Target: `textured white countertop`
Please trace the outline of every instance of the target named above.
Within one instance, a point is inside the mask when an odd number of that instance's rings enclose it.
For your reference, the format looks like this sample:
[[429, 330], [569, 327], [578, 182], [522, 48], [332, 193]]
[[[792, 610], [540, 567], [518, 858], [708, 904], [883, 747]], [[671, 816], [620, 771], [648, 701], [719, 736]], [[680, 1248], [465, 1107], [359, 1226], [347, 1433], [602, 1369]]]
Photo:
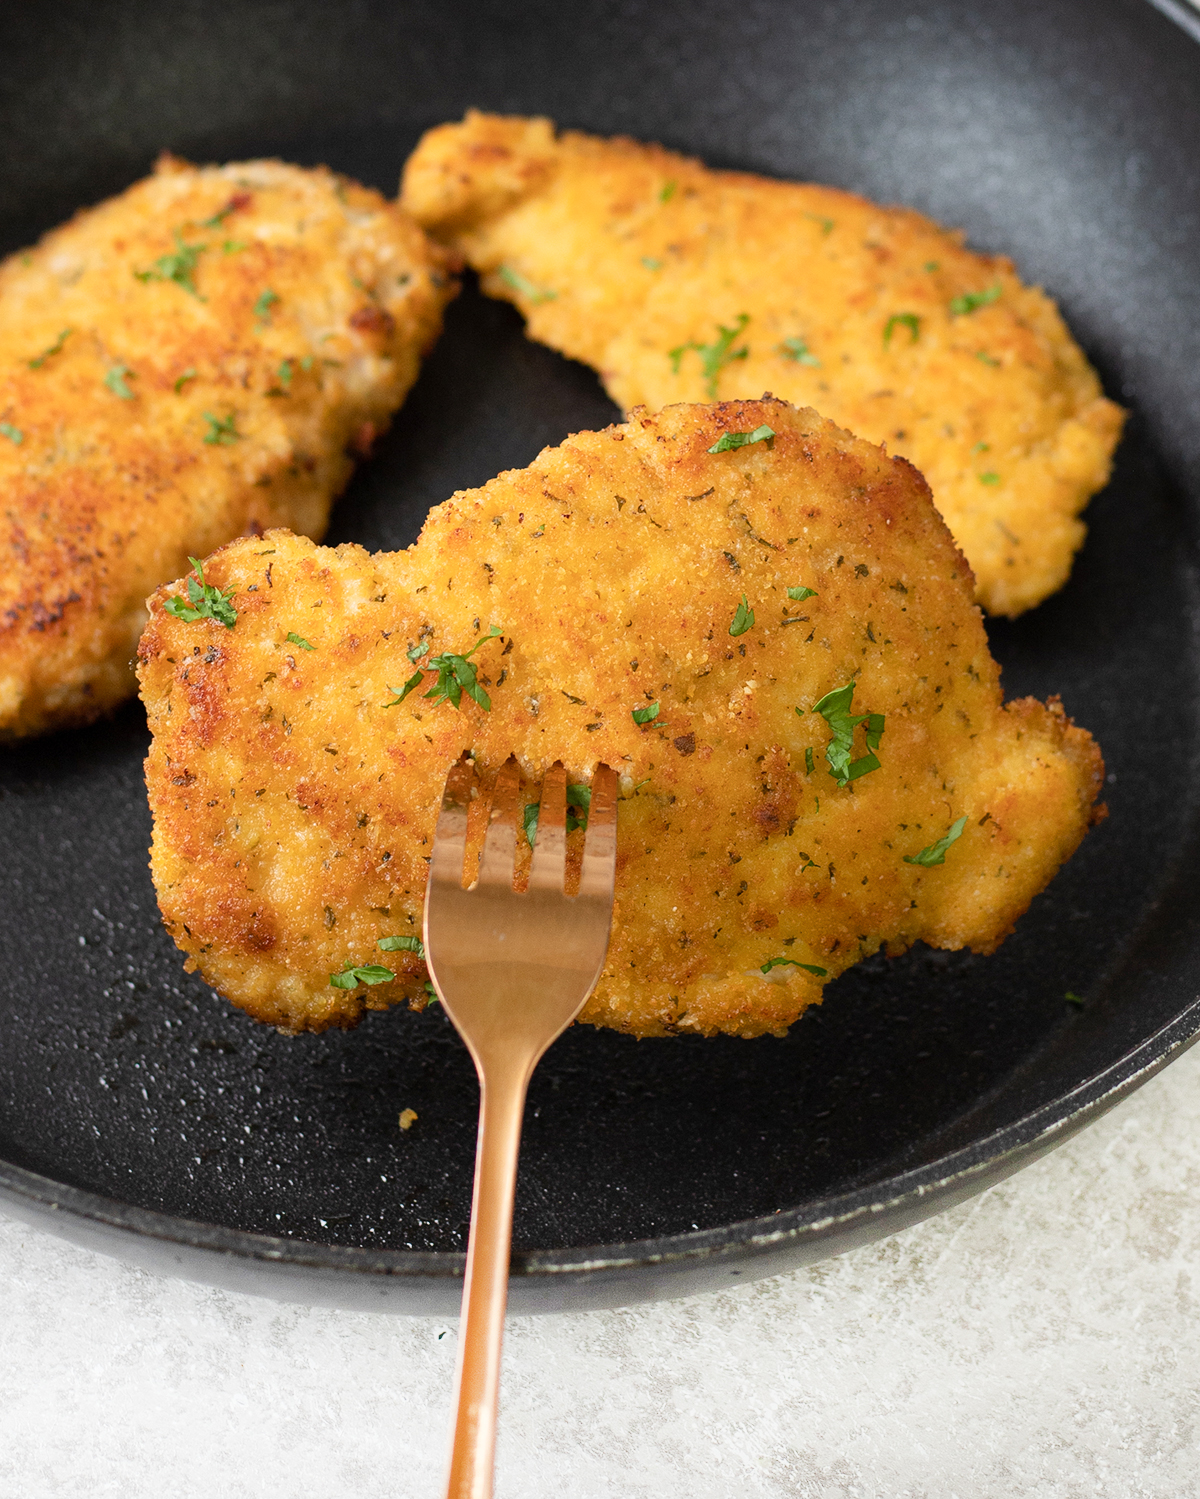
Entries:
[[[508, 1325], [497, 1499], [860, 1499], [1066, 1499], [1200, 1496], [1200, 1046], [1077, 1139], [987, 1194], [887, 1241], [827, 1263], [731, 1291], [643, 1308], [515, 1320]], [[456, 1331], [446, 1321], [349, 1314], [281, 1305], [151, 1276], [0, 1218], [0, 1499], [111, 1495], [148, 1499], [440, 1499]]]

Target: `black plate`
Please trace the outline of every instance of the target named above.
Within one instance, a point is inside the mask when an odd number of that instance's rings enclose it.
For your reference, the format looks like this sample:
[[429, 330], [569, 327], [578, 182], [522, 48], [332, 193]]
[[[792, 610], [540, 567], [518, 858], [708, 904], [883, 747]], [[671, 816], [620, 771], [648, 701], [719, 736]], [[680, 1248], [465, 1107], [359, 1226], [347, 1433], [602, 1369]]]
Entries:
[[[1028, 617], [988, 628], [1010, 695], [1059, 693], [1106, 750], [1111, 813], [995, 958], [917, 951], [851, 971], [785, 1040], [644, 1042], [577, 1028], [543, 1061], [531, 1091], [516, 1213], [514, 1307], [610, 1304], [773, 1271], [895, 1229], [1008, 1173], [1135, 1085], [1200, 1031], [1196, 942], [1196, 577], [1191, 535], [1200, 507], [1200, 48], [1143, 0], [798, 3], [542, 4], [66, 3], [7, 7], [0, 29], [4, 76], [1, 242], [8, 249], [141, 174], [162, 145], [199, 160], [269, 153], [336, 166], [390, 192], [421, 129], [475, 105], [664, 141], [721, 164], [837, 183], [966, 226], [973, 245], [1007, 252], [1057, 297], [1112, 393], [1133, 409], [1112, 487], [1091, 506], [1091, 536], [1066, 590]], [[140, 778], [145, 725], [135, 705], [107, 725], [6, 751], [0, 761], [4, 1042], [0, 1055], [0, 1185], [10, 1207], [81, 1241], [161, 1269], [287, 1298], [430, 1311], [455, 1305], [469, 1201], [476, 1095], [470, 1062], [441, 1014], [372, 1016], [354, 1033], [286, 1040], [243, 1019], [188, 976], [159, 924], [145, 860], [150, 827]], [[428, 506], [615, 414], [592, 373], [525, 342], [517, 315], [467, 287], [408, 406], [337, 512], [332, 537], [392, 548], [412, 541]], [[408, 1106], [420, 1122], [402, 1135], [396, 1114]]]

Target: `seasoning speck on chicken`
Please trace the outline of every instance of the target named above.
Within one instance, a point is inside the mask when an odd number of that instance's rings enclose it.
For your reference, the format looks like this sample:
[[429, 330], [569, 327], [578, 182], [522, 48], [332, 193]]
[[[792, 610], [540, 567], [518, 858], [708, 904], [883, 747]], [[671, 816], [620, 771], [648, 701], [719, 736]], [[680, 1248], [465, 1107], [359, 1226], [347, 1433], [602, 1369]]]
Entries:
[[450, 253], [432, 244], [406, 213], [377, 193], [324, 170], [305, 170], [269, 160], [200, 168], [164, 156], [154, 175], [47, 235], [37, 247], [0, 265], [0, 412], [9, 441], [0, 443], [1, 543], [9, 564], [0, 571], [0, 739], [95, 719], [136, 690], [131, 664], [150, 590], [231, 537], [283, 525], [318, 538], [359, 454], [382, 432], [409, 389], [454, 289]]
[[1016, 616], [1062, 586], [1085, 533], [1079, 512], [1106, 482], [1123, 419], [1045, 292], [1022, 284], [1009, 260], [970, 252], [961, 237], [908, 208], [883, 207], [841, 190], [713, 169], [655, 146], [555, 130], [549, 120], [499, 117], [471, 111], [464, 121], [428, 131], [404, 169], [402, 202], [431, 233], [464, 254], [490, 294], [514, 302], [526, 318], [530, 336], [594, 367], [623, 409], [688, 400], [749, 397], [768, 389], [910, 459], [928, 479], [937, 505], [975, 572], [980, 602], [992, 613]]
[[[211, 619], [184, 625], [166, 609], [183, 585], [159, 590], [141, 646], [140, 679], [154, 737], [146, 768], [154, 821], [152, 868], [167, 929], [208, 983], [256, 1017], [292, 1032], [353, 1023], [366, 1007], [426, 1003], [420, 934], [427, 861], [447, 768], [470, 749], [484, 790], [472, 807], [471, 837], [477, 850], [494, 774], [514, 752], [525, 775], [526, 834], [537, 816], [535, 785], [556, 760], [567, 766], [577, 862], [592, 769], [602, 761], [621, 773], [616, 916], [607, 965], [582, 1019], [637, 1035], [783, 1032], [841, 971], [882, 947], [994, 948], [1085, 834], [1103, 776], [1098, 747], [1054, 702], [1003, 701], [967, 568], [914, 468], [808, 412], [769, 400], [671, 408], [546, 449], [532, 464], [439, 505], [408, 552], [372, 556], [353, 544], [330, 550], [280, 532], [235, 542], [204, 562], [208, 587], [234, 593], [237, 629]], [[766, 427], [775, 440], [720, 449], [722, 436]], [[287, 643], [301, 619], [310, 654]], [[528, 870], [530, 836], [519, 839], [519, 876]]]

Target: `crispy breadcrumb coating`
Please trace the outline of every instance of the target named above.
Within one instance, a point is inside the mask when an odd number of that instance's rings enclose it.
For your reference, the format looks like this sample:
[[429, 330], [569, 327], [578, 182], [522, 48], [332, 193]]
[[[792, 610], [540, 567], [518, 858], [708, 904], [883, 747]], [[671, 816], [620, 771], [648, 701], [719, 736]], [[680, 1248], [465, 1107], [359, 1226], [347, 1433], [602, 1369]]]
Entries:
[[1107, 479], [1123, 419], [1044, 291], [1022, 285], [1009, 260], [966, 251], [961, 236], [906, 208], [887, 208], [832, 188], [714, 170], [655, 146], [556, 131], [546, 119], [505, 118], [470, 112], [464, 122], [430, 130], [405, 167], [402, 202], [422, 224], [464, 254], [491, 295], [513, 301], [527, 320], [530, 337], [594, 366], [622, 408], [774, 392], [912, 460], [929, 481], [938, 507], [975, 572], [980, 602], [992, 613], [1016, 616], [1062, 586], [1086, 532], [1079, 513]]
[[199, 169], [165, 156], [154, 175], [47, 235], [37, 247], [0, 265], [0, 547], [8, 560], [0, 572], [0, 737], [8, 738], [96, 718], [136, 690], [132, 663], [150, 589], [242, 531], [284, 525], [319, 538], [335, 495], [408, 392], [454, 288], [447, 252], [431, 244], [407, 214], [375, 193], [323, 169], [309, 171], [268, 160]]
[[[257, 1018], [294, 1032], [354, 1023], [364, 1008], [425, 1001], [419, 953], [380, 949], [381, 938], [419, 936], [431, 837], [447, 769], [471, 749], [486, 791], [475, 807], [478, 840], [495, 771], [515, 752], [531, 788], [559, 758], [578, 785], [603, 761], [621, 773], [616, 918], [606, 969], [582, 1018], [637, 1035], [783, 1032], [821, 994], [825, 982], [881, 946], [896, 954], [920, 938], [938, 947], [992, 950], [1085, 834], [1103, 776], [1098, 747], [1051, 702], [1003, 702], [968, 570], [914, 468], [808, 412], [767, 400], [671, 408], [546, 449], [533, 464], [435, 507], [412, 549], [373, 557], [354, 544], [328, 550], [281, 532], [234, 542], [207, 561], [207, 577], [232, 595], [236, 625], [180, 620], [165, 609], [179, 585], [158, 590], [140, 649], [141, 687], [154, 737], [146, 768], [154, 822], [152, 869], [167, 930], [210, 984]], [[461, 658], [482, 639], [469, 661], [490, 704], [429, 700], [447, 653]], [[330, 975], [371, 963], [392, 970], [396, 980], [335, 988]], [[928, 862], [957, 825], [941, 864]]]

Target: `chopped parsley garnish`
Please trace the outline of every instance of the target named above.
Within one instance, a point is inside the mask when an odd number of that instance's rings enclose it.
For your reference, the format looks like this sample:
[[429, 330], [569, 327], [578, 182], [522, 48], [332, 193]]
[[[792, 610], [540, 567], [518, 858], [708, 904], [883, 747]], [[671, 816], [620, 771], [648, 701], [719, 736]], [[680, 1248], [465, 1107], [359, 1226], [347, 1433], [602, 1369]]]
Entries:
[[725, 432], [718, 441], [707, 450], [709, 454], [718, 454], [761, 442], [765, 442], [772, 449], [775, 436], [774, 429], [766, 425], [762, 425], [751, 432]]
[[406, 652], [407, 657], [410, 662], [416, 662], [428, 652], [430, 648], [430, 641], [427, 639], [420, 641]]
[[806, 338], [794, 336], [784, 340], [779, 347], [781, 354], [794, 362], [816, 368], [820, 367], [820, 360], [810, 352]]
[[788, 587], [786, 591], [788, 599], [796, 601], [803, 601], [811, 597], [817, 596], [817, 591], [811, 589], [805, 586], [799, 586], [797, 587]]
[[701, 344], [695, 341], [689, 341], [668, 352], [673, 371], [678, 376], [683, 355], [690, 350], [696, 352], [700, 357], [708, 397], [715, 400], [720, 372], [728, 364], [748, 357], [748, 345], [735, 350], [732, 346], [750, 320], [749, 315], [743, 313], [738, 316], [737, 325], [730, 329], [718, 323], [718, 336], [711, 344]]
[[439, 997], [431, 980], [427, 979], [424, 984], [424, 988], [427, 995], [427, 1004], [439, 1003]]
[[649, 271], [656, 272], [662, 269], [663, 261], [658, 258], [644, 255], [641, 259], [641, 264]]
[[514, 290], [536, 304], [556, 299], [557, 295], [555, 291], [540, 288], [519, 273], [506, 266], [501, 266], [498, 273], [501, 279]]
[[[476, 670], [469, 659], [481, 646], [502, 634], [501, 628], [493, 625], [487, 634], [483, 636], [464, 654], [443, 653], [433, 657], [410, 677], [400, 692], [385, 707], [397, 706], [421, 684], [423, 671], [436, 671], [436, 681], [423, 697], [432, 701], [433, 705], [448, 701], [458, 710], [464, 692], [486, 711], [491, 709], [491, 699], [478, 683]], [[408, 653], [410, 660], [415, 660], [425, 652], [419, 646]], [[424, 642], [424, 649], [428, 650], [428, 643]]]
[[295, 632], [287, 632], [286, 641], [308, 651], [313, 652], [316, 648], [307, 640]]
[[176, 595], [168, 599], [164, 606], [167, 612], [186, 622], [192, 622], [204, 618], [210, 618], [230, 629], [235, 627], [237, 615], [230, 601], [235, 591], [232, 587], [224, 592], [215, 585], [205, 583], [202, 563], [194, 557], [188, 557], [194, 571], [187, 579], [187, 593], [190, 603], [185, 603], [182, 596]]
[[209, 423], [209, 430], [203, 438], [204, 444], [215, 445], [227, 445], [239, 440], [241, 434], [237, 432], [235, 425], [235, 414], [231, 413], [227, 418], [219, 419], [208, 412], [203, 412], [204, 419]]
[[1079, 1007], [1083, 1007], [1086, 1002], [1083, 996], [1078, 995], [1072, 991], [1066, 991], [1063, 997], [1065, 1001]]
[[330, 974], [330, 986], [342, 989], [352, 989], [361, 984], [375, 985], [387, 982], [395, 978], [393, 971], [381, 965], [348, 965], [341, 972]]
[[66, 340], [74, 332], [73, 328], [68, 327], [60, 332], [55, 342], [40, 355], [28, 361], [29, 369], [37, 369], [43, 366], [48, 359], [61, 352]]
[[805, 763], [806, 773], [810, 775], [814, 772], [814, 757], [812, 747], [808, 746], [805, 750]]
[[284, 392], [289, 392], [293, 374], [293, 360], [286, 359], [281, 362], [277, 372], [277, 377]]
[[659, 202], [664, 204], [670, 200], [675, 193], [678, 185], [676, 180], [672, 179], [664, 184], [659, 193]]
[[991, 445], [985, 441], [979, 441], [971, 449], [972, 454], [976, 454], [989, 451]]
[[634, 723], [640, 726], [651, 722], [658, 718], [661, 704], [657, 701], [652, 704], [642, 707], [631, 709], [631, 715]]
[[979, 350], [976, 354], [976, 358], [987, 365], [996, 368], [1000, 367], [1001, 361], [997, 359], [985, 351]]
[[257, 299], [254, 305], [253, 312], [256, 319], [263, 323], [269, 323], [271, 308], [280, 301], [279, 295], [269, 288], [263, 291]]
[[[852, 681], [828, 693], [814, 705], [813, 711], [825, 718], [833, 736], [826, 750], [826, 757], [831, 774], [840, 788], [879, 768], [880, 762], [875, 753], [879, 746], [885, 723], [884, 714], [850, 715], [856, 682]], [[852, 761], [855, 729], [864, 724], [867, 754]]]
[[805, 210], [803, 216], [809, 218], [821, 226], [823, 235], [828, 236], [832, 231], [835, 226], [835, 220], [831, 218], [825, 217]]
[[409, 951], [414, 953], [420, 958], [424, 958], [424, 948], [421, 939], [412, 935], [397, 935], [382, 938], [378, 940], [377, 945], [382, 951]]
[[174, 230], [177, 252], [159, 257], [151, 271], [134, 271], [135, 278], [142, 282], [155, 281], [172, 281], [200, 301], [208, 300], [197, 291], [194, 280], [194, 272], [200, 254], [208, 248], [206, 244], [186, 245], [178, 230]]
[[959, 316], [970, 314], [979, 308], [997, 301], [1001, 294], [1002, 288], [999, 282], [984, 291], [965, 293], [951, 300], [948, 307], [952, 315]]
[[180, 393], [184, 385], [197, 377], [197, 372], [193, 366], [182, 373], [178, 379], [174, 382], [174, 387], [175, 393]]
[[226, 239], [222, 245], [222, 250], [225, 255], [229, 255], [241, 252], [249, 248], [248, 243], [231, 239]]
[[0, 435], [2, 435], [16, 445], [20, 445], [23, 441], [23, 432], [13, 425], [7, 422], [0, 422]]
[[935, 272], [940, 269], [940, 262], [933, 260], [925, 262], [924, 267], [926, 272]]
[[761, 972], [767, 974], [776, 967], [788, 965], [800, 968], [818, 977], [828, 977], [828, 971], [824, 968], [786, 957], [774, 957], [761, 966]]
[[[567, 807], [565, 831], [569, 833], [578, 829], [586, 830], [590, 808], [591, 788], [585, 784], [569, 784], [566, 789], [566, 801]], [[530, 847], [535, 844], [539, 818], [539, 803], [525, 805], [522, 819], [524, 832]]]
[[904, 856], [904, 862], [926, 868], [944, 864], [945, 855], [950, 846], [960, 837], [967, 822], [965, 815], [954, 822], [944, 837], [923, 849], [915, 856]]
[[747, 632], [755, 624], [755, 615], [753, 609], [748, 606], [746, 595], [744, 593], [735, 613], [729, 629], [730, 636], [737, 637]]
[[920, 316], [910, 312], [891, 315], [886, 323], [883, 338], [883, 346], [886, 350], [889, 346], [895, 329], [899, 326], [909, 329], [910, 334], [910, 344], [918, 342], [920, 334]]
[[994, 471], [986, 471], [978, 476], [981, 483], [988, 486], [997, 486], [1000, 482], [1000, 477], [998, 473]]
[[118, 364], [110, 369], [105, 376], [104, 383], [106, 387], [123, 400], [130, 400], [134, 399], [134, 394], [127, 384], [127, 379], [136, 373], [127, 366], [122, 364]]

